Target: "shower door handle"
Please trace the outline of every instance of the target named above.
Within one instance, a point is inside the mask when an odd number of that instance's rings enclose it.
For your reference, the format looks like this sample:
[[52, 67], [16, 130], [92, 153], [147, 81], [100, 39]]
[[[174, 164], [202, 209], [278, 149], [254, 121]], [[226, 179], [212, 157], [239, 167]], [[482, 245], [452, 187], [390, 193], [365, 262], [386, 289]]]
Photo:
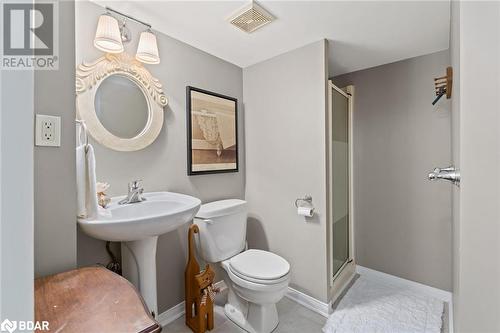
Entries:
[[449, 181], [458, 186], [460, 185], [460, 180], [461, 178], [459, 170], [458, 170], [453, 166], [449, 166], [451, 167], [441, 168], [435, 168], [430, 174], [429, 172], [428, 179], [431, 180], [445, 180]]

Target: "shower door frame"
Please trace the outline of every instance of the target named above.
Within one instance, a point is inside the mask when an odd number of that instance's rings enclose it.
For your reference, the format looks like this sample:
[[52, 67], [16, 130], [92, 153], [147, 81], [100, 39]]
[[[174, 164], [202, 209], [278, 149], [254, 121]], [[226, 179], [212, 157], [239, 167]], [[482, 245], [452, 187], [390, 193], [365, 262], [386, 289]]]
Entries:
[[[328, 84], [327, 136], [327, 140], [328, 168], [327, 173], [328, 185], [327, 190], [328, 206], [328, 275], [330, 303], [333, 303], [349, 283], [355, 274], [356, 267], [354, 251], [354, 231], [353, 224], [354, 220], [353, 205], [353, 141], [353, 116], [354, 94], [354, 85], [349, 85], [342, 89], [336, 86], [329, 79]], [[349, 237], [349, 254], [347, 259], [335, 274], [333, 272], [333, 166], [332, 146], [333, 132], [332, 124], [333, 110], [333, 90], [337, 91], [348, 99], [348, 178], [349, 218], [348, 223]]]

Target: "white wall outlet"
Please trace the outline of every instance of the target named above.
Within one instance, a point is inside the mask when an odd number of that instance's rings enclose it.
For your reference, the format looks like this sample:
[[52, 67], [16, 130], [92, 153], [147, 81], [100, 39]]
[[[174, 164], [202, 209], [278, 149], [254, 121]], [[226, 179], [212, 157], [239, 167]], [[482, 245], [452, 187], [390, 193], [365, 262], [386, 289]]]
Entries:
[[35, 146], [45, 146], [60, 147], [61, 125], [61, 118], [56, 116], [52, 116], [44, 115], [37, 114], [35, 120]]

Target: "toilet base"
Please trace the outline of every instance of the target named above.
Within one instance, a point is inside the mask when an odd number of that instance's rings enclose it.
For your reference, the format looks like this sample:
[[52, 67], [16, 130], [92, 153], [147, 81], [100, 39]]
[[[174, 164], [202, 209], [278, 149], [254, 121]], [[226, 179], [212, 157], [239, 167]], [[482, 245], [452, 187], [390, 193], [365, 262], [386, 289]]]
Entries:
[[279, 323], [277, 310], [275, 304], [257, 304], [248, 302], [235, 294], [233, 290], [229, 289], [228, 300], [224, 307], [224, 313], [232, 322], [244, 330], [250, 333], [269, 333], [275, 330]]

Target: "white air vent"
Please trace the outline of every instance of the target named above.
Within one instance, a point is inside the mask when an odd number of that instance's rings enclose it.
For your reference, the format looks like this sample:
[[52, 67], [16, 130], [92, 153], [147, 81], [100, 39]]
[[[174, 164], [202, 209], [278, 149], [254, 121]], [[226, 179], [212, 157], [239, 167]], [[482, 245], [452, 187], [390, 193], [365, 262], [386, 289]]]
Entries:
[[231, 24], [244, 31], [250, 33], [256, 30], [273, 21], [275, 17], [253, 1], [250, 5], [246, 6], [239, 10], [228, 19]]

